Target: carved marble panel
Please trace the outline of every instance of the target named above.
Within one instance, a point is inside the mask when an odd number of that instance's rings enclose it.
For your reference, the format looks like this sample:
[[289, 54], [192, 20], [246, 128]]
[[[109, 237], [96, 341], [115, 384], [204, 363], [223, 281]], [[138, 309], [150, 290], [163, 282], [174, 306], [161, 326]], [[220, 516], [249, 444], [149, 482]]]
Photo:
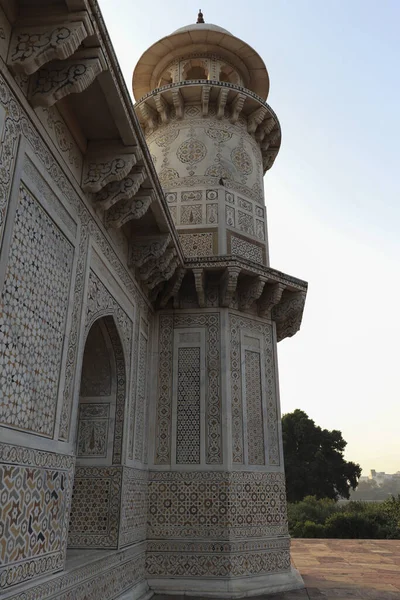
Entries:
[[[245, 464], [244, 441], [246, 433], [247, 439], [258, 432], [257, 442], [254, 435], [251, 441], [250, 456], [260, 464], [262, 432], [259, 425], [254, 423], [254, 419], [258, 419], [261, 423], [258, 384], [261, 379], [255, 357], [251, 356], [247, 358], [247, 366], [252, 375], [247, 382], [247, 374], [243, 373], [242, 360], [241, 331], [248, 335], [254, 333], [256, 337], [261, 336], [263, 340], [259, 355], [264, 364], [265, 389], [266, 417], [267, 447], [266, 451], [267, 465], [280, 465], [278, 416], [272, 331], [271, 325], [234, 314], [230, 314], [230, 357], [232, 412], [232, 459], [234, 463]], [[245, 423], [244, 414], [243, 394], [250, 393], [250, 400], [251, 414], [247, 414]], [[244, 385], [242, 389], [242, 380], [245, 376]]]
[[185, 256], [189, 257], [206, 256], [212, 256], [214, 251], [214, 233], [197, 233], [185, 234], [181, 233], [180, 238], [182, 246]]
[[72, 272], [74, 250], [72, 245], [26, 188], [21, 185], [2, 297], [2, 310], [0, 314], [0, 384], [3, 400], [0, 406], [0, 422], [8, 426], [33, 432], [45, 436], [51, 436], [53, 432], [57, 401], [59, 379]]
[[200, 464], [200, 453], [201, 401], [200, 378], [201, 364], [200, 357], [201, 349], [198, 345], [197, 347], [179, 347], [177, 361], [177, 385], [176, 434], [176, 460], [177, 464]]
[[264, 263], [264, 256], [263, 249], [259, 246], [236, 236], [232, 235], [230, 239], [231, 250], [231, 254], [240, 256], [248, 259], [258, 263]]
[[[205, 354], [206, 363], [205, 368], [207, 375], [207, 391], [205, 411], [205, 464], [222, 464], [222, 445], [220, 381], [220, 333], [219, 314], [207, 314], [185, 314], [172, 316], [167, 314], [160, 316], [159, 349], [159, 380], [156, 409], [155, 464], [171, 464], [172, 404], [173, 384], [173, 341], [174, 329], [181, 328], [204, 328], [206, 349]], [[185, 363], [187, 368], [182, 375], [184, 380], [193, 379], [196, 389], [198, 380], [193, 360], [197, 361], [197, 354], [190, 361]], [[186, 391], [182, 387], [182, 410], [185, 411], [184, 403]], [[196, 391], [195, 396], [193, 409], [198, 415]], [[187, 415], [184, 411], [181, 416], [186, 419], [181, 423], [188, 423]], [[194, 432], [194, 438], [198, 439], [198, 435]]]

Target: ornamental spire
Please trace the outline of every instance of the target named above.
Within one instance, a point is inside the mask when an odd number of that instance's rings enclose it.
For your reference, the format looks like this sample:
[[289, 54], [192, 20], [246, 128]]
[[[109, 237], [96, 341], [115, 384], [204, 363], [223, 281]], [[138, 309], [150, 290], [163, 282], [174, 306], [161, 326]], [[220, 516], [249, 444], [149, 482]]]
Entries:
[[205, 23], [201, 9], [199, 9], [197, 20], [197, 24], [201, 24]]

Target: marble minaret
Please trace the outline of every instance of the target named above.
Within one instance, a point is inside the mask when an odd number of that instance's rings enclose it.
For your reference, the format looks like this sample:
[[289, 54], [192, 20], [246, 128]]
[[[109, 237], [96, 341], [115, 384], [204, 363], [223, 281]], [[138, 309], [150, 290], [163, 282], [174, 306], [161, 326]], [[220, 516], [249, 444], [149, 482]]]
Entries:
[[149, 496], [147, 571], [149, 586], [158, 593], [172, 595], [186, 593], [225, 598], [266, 593], [302, 587], [302, 580], [290, 563], [290, 542], [287, 525], [276, 351], [277, 342], [297, 332], [301, 321], [307, 287], [306, 283], [270, 268], [263, 178], [278, 154], [281, 137], [279, 120], [266, 102], [270, 81], [263, 60], [251, 47], [221, 27], [205, 23], [200, 11], [197, 23], [180, 29], [152, 45], [139, 60], [133, 76], [135, 107], [187, 261], [173, 274], [166, 287], [153, 286], [153, 298], [157, 307], [155, 349], [152, 367], [154, 386], [150, 405]]

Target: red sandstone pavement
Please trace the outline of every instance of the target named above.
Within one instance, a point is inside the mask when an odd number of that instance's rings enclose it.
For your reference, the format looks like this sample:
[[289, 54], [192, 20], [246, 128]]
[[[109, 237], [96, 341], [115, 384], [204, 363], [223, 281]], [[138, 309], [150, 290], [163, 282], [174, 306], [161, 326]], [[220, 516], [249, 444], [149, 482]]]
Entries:
[[400, 600], [400, 540], [356, 540], [292, 539], [292, 561], [303, 577], [306, 589], [288, 593], [271, 596], [275, 600], [322, 600], [326, 599], [345, 600], [354, 599], [361, 600]]

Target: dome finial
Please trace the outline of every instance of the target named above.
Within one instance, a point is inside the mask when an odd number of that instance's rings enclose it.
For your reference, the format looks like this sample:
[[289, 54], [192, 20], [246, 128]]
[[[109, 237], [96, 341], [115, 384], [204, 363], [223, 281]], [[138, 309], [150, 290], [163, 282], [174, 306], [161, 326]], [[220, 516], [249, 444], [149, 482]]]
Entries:
[[197, 20], [197, 24], [201, 24], [205, 23], [201, 9], [199, 9]]

